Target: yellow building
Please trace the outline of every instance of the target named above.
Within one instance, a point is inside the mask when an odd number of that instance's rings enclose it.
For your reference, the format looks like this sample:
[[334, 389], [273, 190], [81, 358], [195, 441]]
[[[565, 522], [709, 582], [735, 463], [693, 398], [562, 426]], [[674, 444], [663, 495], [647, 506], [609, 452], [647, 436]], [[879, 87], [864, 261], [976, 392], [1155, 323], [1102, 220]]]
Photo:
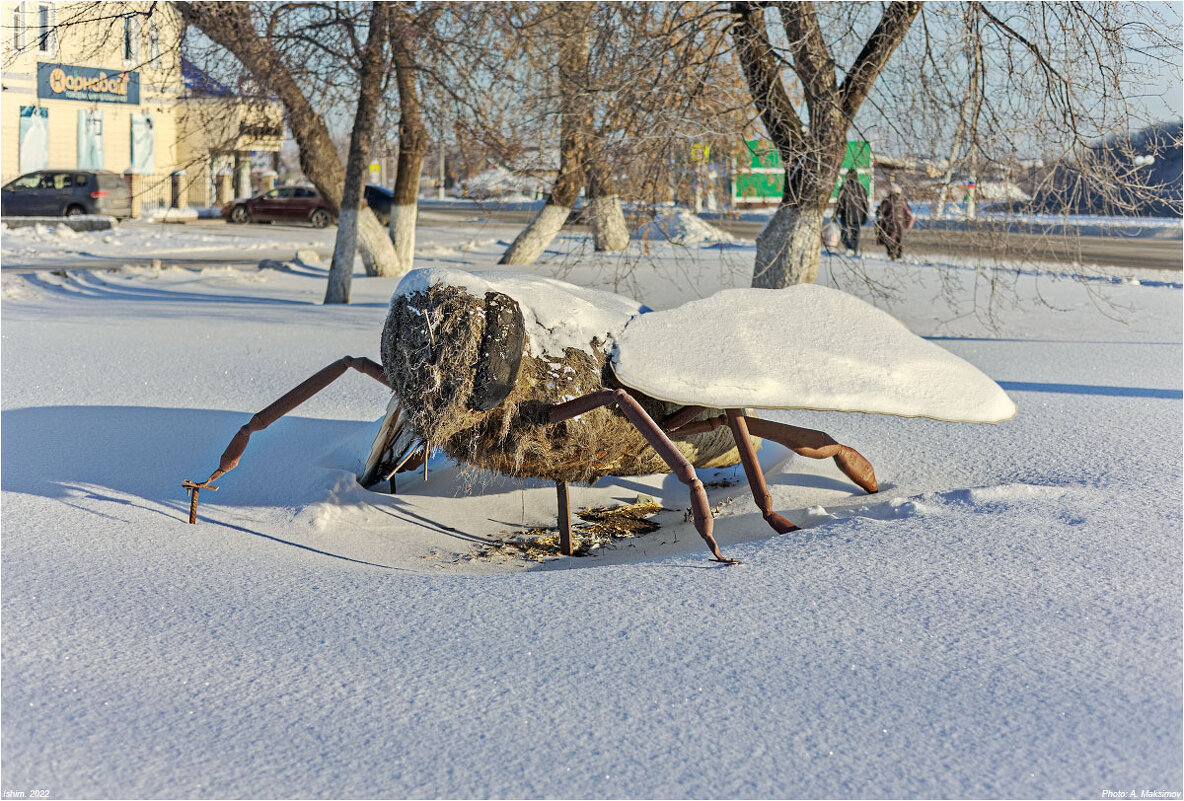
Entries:
[[211, 206], [249, 193], [261, 183], [258, 173], [252, 183], [251, 156], [279, 152], [283, 133], [281, 109], [276, 101], [246, 101], [183, 61], [179, 48], [183, 24], [171, 3], [145, 2], [92, 3], [0, 2], [2, 85], [0, 93], [0, 179], [5, 183], [21, 174], [40, 169], [101, 169], [123, 174], [132, 190], [134, 210], [157, 206]]

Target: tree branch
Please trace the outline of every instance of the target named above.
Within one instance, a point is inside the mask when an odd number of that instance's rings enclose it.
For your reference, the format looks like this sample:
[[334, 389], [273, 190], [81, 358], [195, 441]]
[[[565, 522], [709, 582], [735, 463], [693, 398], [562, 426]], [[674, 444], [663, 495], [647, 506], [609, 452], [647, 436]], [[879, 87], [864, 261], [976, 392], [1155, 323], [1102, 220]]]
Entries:
[[778, 6], [788, 41], [789, 50], [794, 60], [793, 69], [801, 81], [812, 120], [820, 103], [829, 105], [834, 102], [837, 92], [834, 60], [824, 39], [814, 6], [812, 2], [778, 2]]
[[892, 2], [884, 12], [878, 25], [866, 43], [847, 74], [840, 89], [840, 100], [843, 113], [848, 120], [853, 119], [879, 75], [908, 30], [921, 8], [921, 2]]
[[[289, 70], [285, 68], [280, 55], [269, 41], [259, 36], [255, 29], [249, 3], [199, 2], [177, 2], [175, 6], [186, 23], [196, 27], [237, 58], [259, 83], [276, 94], [287, 111], [288, 123], [301, 146], [300, 151], [302, 169], [319, 189], [331, 213], [338, 214], [345, 180], [345, 170], [332, 148], [332, 140], [323, 118], [308, 101]], [[314, 150], [321, 154], [315, 166], [308, 162], [308, 156]], [[332, 159], [324, 158], [330, 153], [334, 154]]]
[[784, 163], [792, 163], [796, 153], [806, 149], [806, 143], [802, 133], [802, 121], [783, 85], [779, 68], [767, 35], [763, 10], [759, 4], [750, 2], [734, 2], [731, 11], [736, 18], [732, 32], [740, 64], [751, 95], [759, 110], [761, 118], [772, 140], [777, 143]]

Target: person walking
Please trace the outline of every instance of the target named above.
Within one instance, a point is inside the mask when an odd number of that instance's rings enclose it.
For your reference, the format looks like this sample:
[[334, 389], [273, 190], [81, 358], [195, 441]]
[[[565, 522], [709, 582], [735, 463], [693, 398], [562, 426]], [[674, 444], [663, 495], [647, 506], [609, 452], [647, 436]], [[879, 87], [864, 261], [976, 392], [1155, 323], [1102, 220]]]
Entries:
[[848, 255], [857, 255], [859, 251], [860, 228], [867, 222], [869, 213], [869, 203], [867, 193], [858, 179], [858, 172], [854, 169], [849, 169], [836, 203], [836, 218], [841, 226], [842, 239]]
[[888, 195], [880, 204], [877, 210], [877, 241], [886, 247], [888, 256], [893, 260], [898, 260], [902, 257], [904, 231], [913, 226], [914, 216], [898, 184], [892, 184]]

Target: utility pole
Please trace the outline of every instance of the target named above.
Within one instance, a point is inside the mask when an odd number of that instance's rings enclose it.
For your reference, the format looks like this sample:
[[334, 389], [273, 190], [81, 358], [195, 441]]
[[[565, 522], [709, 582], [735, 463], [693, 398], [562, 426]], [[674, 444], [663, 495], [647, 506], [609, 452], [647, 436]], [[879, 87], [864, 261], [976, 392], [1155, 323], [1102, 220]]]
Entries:
[[441, 107], [440, 116], [440, 133], [438, 157], [438, 174], [437, 199], [442, 201], [445, 197], [445, 142], [444, 111]]
[[388, 234], [392, 242], [395, 242], [396, 236], [396, 221], [395, 198], [396, 185], [398, 178], [398, 172], [397, 168], [398, 160], [398, 151], [402, 143], [397, 139], [393, 146], [388, 143], [388, 157], [387, 161], [388, 165], [392, 165], [393, 169], [388, 170], [388, 181], [392, 190], [392, 200], [388, 223]]

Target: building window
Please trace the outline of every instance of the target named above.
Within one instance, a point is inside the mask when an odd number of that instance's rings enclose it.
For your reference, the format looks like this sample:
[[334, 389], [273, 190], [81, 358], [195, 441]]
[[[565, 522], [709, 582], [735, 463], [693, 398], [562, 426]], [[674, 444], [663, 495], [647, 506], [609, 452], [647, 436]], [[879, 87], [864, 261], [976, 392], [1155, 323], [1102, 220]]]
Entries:
[[52, 53], [56, 48], [56, 33], [53, 6], [43, 3], [38, 5], [38, 51], [45, 53]]
[[141, 174], [152, 174], [155, 170], [155, 150], [154, 117], [149, 114], [132, 114], [130, 118], [131, 122], [131, 140], [130, 145], [131, 161], [130, 172]]
[[103, 111], [88, 109], [79, 109], [78, 114], [78, 131], [77, 135], [78, 149], [78, 169], [97, 170], [104, 170]]
[[48, 109], [44, 107], [20, 106], [19, 144], [19, 168], [22, 173], [27, 173], [47, 169], [49, 164], [49, 142]]
[[138, 59], [138, 38], [139, 30], [138, 21], [135, 17], [127, 16], [123, 18], [123, 58], [125, 62], [130, 62], [135, 63]]
[[22, 3], [18, 3], [14, 6], [12, 16], [13, 38], [13, 48], [15, 52], [19, 52], [24, 49], [26, 42], [26, 31]]
[[155, 21], [149, 22], [148, 47], [148, 58], [151, 63], [157, 62], [161, 56], [161, 35], [159, 26]]

